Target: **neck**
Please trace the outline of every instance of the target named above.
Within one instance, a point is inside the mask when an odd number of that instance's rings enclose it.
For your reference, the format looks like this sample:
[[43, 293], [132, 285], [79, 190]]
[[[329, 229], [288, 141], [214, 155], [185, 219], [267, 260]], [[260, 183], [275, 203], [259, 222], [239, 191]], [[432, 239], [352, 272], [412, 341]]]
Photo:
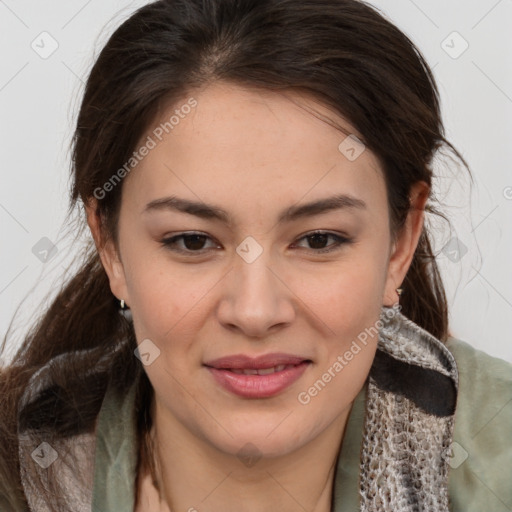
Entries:
[[183, 511], [192, 512], [264, 512], [277, 509], [281, 512], [296, 512], [301, 509], [316, 512], [330, 512], [332, 505], [332, 493], [337, 461], [351, 405], [309, 443], [284, 456], [271, 458], [232, 455], [221, 451], [204, 440], [195, 436], [174, 418], [155, 405], [153, 426], [150, 435], [152, 441], [155, 478], [161, 499], [171, 512]]

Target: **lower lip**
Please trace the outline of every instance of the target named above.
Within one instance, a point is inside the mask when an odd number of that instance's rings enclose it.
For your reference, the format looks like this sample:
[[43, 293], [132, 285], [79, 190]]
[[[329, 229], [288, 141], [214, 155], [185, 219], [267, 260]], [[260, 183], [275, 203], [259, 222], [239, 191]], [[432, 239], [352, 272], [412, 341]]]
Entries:
[[298, 379], [304, 372], [310, 363], [304, 362], [291, 368], [287, 369], [267, 375], [249, 375], [239, 374], [223, 369], [207, 367], [215, 379], [220, 384], [226, 389], [236, 395], [247, 398], [266, 398], [271, 397], [279, 393], [288, 387]]

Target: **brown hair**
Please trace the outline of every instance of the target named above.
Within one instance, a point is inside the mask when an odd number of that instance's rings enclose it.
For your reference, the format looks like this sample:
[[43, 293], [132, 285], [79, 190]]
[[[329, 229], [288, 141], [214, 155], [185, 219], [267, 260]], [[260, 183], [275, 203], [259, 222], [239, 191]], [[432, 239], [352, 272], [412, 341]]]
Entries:
[[[218, 80], [270, 90], [305, 92], [349, 121], [361, 133], [363, 142], [378, 157], [385, 177], [393, 237], [400, 232], [409, 208], [410, 186], [421, 180], [432, 186], [432, 161], [438, 150], [445, 146], [468, 167], [461, 155], [445, 138], [440, 112], [438, 91], [428, 65], [409, 38], [372, 7], [358, 0], [161, 0], [140, 8], [115, 31], [95, 62], [86, 84], [73, 141], [71, 209], [80, 208], [82, 227], [86, 225], [81, 202], [88, 205], [98, 187], [102, 187], [129, 158], [163, 106], [183, 98], [187, 92]], [[16, 428], [26, 414], [18, 409], [18, 401], [30, 377], [56, 355], [96, 347], [67, 368], [67, 372], [55, 376], [54, 416], [41, 414], [41, 421], [54, 436], [67, 436], [80, 431], [91, 431], [108, 384], [122, 393], [137, 375], [142, 383], [137, 402], [140, 432], [147, 431], [150, 421], [148, 410], [152, 389], [133, 351], [136, 345], [132, 324], [120, 315], [96, 249], [92, 241], [80, 269], [62, 288], [55, 300], [30, 331], [11, 365], [1, 371], [0, 388], [3, 403], [0, 426], [0, 480], [7, 489], [1, 491], [14, 510], [26, 503], [19, 476]], [[432, 249], [427, 221], [402, 288], [402, 313], [444, 342], [447, 336], [448, 318], [445, 293]], [[117, 242], [117, 223], [123, 183], [98, 199], [97, 212], [101, 219], [105, 238]], [[89, 370], [95, 368], [103, 348], [127, 339], [129, 343], [112, 357], [109, 370], [93, 386], [83, 387]], [[426, 212], [439, 214], [430, 196]]]

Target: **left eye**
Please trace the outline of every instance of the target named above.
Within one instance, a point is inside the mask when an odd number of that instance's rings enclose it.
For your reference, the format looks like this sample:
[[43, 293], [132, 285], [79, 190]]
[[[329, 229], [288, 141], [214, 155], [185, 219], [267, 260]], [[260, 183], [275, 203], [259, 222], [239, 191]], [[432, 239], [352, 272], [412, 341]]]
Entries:
[[[204, 245], [207, 240], [213, 240], [208, 235], [193, 232], [191, 233], [184, 233], [168, 238], [162, 240], [161, 244], [173, 251], [192, 255], [193, 253], [202, 254], [205, 250]], [[300, 238], [299, 241], [305, 240], [311, 245], [310, 249], [316, 253], [326, 253], [337, 249], [344, 244], [352, 243], [352, 239], [329, 232], [318, 231], [306, 235]], [[325, 248], [325, 244], [330, 237], [336, 241]], [[179, 247], [178, 241], [183, 242], [183, 246]]]
[[[298, 240], [307, 240], [309, 244], [312, 244], [314, 252], [319, 253], [327, 253], [338, 249], [344, 244], [352, 243], [352, 239], [339, 235], [329, 232], [318, 231], [306, 235]], [[325, 249], [324, 245], [330, 237], [336, 241]], [[319, 249], [318, 245], [322, 246]]]

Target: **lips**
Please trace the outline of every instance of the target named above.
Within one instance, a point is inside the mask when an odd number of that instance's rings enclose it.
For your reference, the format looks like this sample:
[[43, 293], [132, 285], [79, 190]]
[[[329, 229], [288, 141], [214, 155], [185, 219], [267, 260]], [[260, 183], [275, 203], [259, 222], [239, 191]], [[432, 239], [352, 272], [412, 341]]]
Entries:
[[286, 369], [294, 368], [292, 367], [296, 366], [292, 364], [288, 365], [281, 364], [279, 365], [267, 368], [258, 368], [260, 369], [252, 368], [246, 368], [242, 369], [236, 368], [226, 368], [230, 371], [237, 374], [252, 375], [267, 375], [282, 371]]
[[272, 353], [253, 358], [246, 355], [234, 355], [221, 358], [210, 361], [204, 364], [207, 366], [219, 369], [257, 369], [257, 370], [274, 367], [282, 365], [297, 365], [309, 359], [303, 357], [281, 353]]
[[266, 398], [276, 395], [288, 387], [300, 377], [310, 364], [311, 360], [298, 356], [280, 353], [268, 354], [254, 358], [244, 355], [233, 355], [210, 361], [205, 364], [217, 383], [233, 394], [247, 398]]

